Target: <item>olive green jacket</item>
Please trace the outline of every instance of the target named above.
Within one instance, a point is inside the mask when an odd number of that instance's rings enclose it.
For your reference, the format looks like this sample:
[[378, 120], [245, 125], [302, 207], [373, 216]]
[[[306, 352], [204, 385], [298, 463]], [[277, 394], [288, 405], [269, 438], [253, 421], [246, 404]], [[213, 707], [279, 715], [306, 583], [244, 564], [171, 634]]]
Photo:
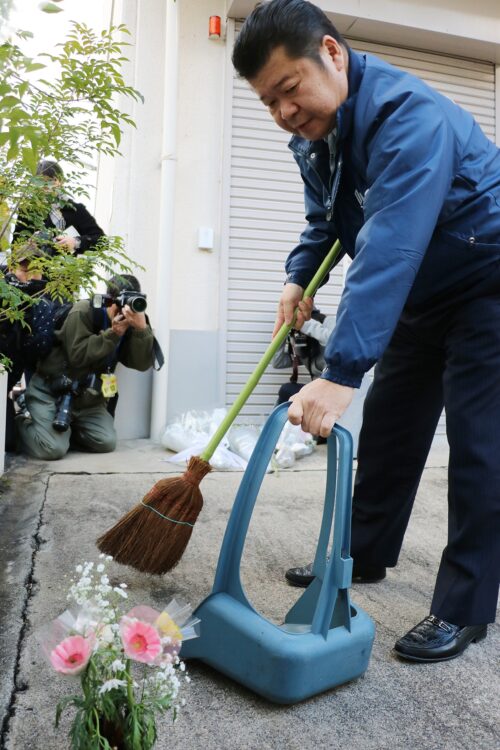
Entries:
[[[113, 368], [117, 361], [130, 368], [142, 371], [149, 369], [153, 364], [153, 331], [149, 325], [144, 329], [129, 328], [121, 339], [113, 330], [105, 309], [94, 311], [89, 300], [83, 300], [74, 304], [60, 330], [55, 333], [57, 343], [49, 354], [37, 364], [37, 373], [48, 380], [63, 374], [67, 375], [73, 380], [82, 380], [92, 373], [101, 374]], [[95, 314], [102, 315], [102, 330], [95, 334]]]

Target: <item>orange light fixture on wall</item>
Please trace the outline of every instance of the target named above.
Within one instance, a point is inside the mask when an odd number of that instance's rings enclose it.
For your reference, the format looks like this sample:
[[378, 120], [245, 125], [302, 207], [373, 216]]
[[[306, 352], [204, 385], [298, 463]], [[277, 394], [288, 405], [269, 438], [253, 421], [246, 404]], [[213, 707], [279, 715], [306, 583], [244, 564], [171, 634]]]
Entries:
[[221, 17], [214, 15], [215, 16], [210, 16], [209, 21], [209, 39], [220, 39], [221, 35]]

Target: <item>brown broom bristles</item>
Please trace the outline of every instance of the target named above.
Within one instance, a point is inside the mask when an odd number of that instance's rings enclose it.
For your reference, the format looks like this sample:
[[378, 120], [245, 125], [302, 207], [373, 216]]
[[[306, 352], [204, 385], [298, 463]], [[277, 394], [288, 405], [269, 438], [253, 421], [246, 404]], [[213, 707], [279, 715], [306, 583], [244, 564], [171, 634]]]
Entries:
[[203, 505], [203, 500], [199, 485], [204, 476], [212, 470], [210, 464], [199, 457], [192, 457], [183, 476], [159, 480], [146, 495], [142, 502], [138, 504], [97, 540], [97, 545], [101, 552], [111, 556], [118, 562], [132, 567], [140, 571], [160, 575], [169, 571], [178, 563], [190, 539], [193, 526]]

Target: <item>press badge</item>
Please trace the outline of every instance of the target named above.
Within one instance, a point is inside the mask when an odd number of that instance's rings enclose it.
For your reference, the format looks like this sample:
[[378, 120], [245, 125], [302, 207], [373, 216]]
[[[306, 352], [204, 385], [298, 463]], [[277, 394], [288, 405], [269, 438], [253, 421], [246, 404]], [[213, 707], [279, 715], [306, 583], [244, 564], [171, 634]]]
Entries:
[[111, 398], [115, 396], [118, 392], [117, 381], [117, 376], [113, 373], [101, 373], [102, 385], [101, 389], [102, 395], [106, 398]]

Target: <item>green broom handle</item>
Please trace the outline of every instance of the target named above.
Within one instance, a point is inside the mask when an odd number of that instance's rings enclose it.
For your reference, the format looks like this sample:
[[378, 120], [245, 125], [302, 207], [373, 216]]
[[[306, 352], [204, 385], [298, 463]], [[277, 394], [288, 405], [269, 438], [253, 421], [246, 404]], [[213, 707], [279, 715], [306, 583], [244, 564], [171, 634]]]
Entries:
[[[297, 311], [296, 309], [293, 321], [290, 325], [283, 323], [279, 331], [270, 344], [239, 395], [205, 449], [200, 455], [201, 460], [209, 461], [220, 443], [255, 388], [267, 367], [293, 327]], [[302, 299], [314, 296], [321, 283], [332, 267], [341, 250], [341, 243], [337, 240], [321, 264], [310, 283], [304, 291]]]

